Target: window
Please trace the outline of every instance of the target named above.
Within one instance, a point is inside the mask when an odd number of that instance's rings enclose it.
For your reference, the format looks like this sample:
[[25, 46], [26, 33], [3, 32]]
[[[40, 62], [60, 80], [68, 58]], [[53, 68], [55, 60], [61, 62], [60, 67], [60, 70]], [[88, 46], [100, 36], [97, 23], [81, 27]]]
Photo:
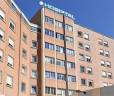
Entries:
[[49, 24], [54, 24], [54, 19], [47, 16], [45, 16], [45, 22], [47, 22]]
[[0, 27], [0, 40], [3, 40], [4, 38], [4, 32]]
[[37, 27], [31, 26], [31, 31], [36, 32], [37, 32]]
[[63, 89], [57, 89], [57, 96], [65, 96], [65, 90]]
[[106, 41], [102, 42], [104, 43], [104, 46], [108, 47], [108, 42]]
[[106, 77], [107, 75], [108, 74], [104, 71], [102, 71], [102, 77]]
[[85, 86], [87, 82], [86, 83], [86, 79], [81, 79], [81, 84]]
[[46, 78], [55, 79], [55, 72], [46, 71], [45, 73], [46, 77]]
[[79, 54], [79, 60], [80, 60], [84, 61], [85, 59], [85, 58], [84, 54], [80, 53]]
[[104, 55], [104, 50], [100, 49], [99, 51], [100, 55]]
[[56, 93], [56, 88], [50, 87], [46, 87], [45, 90], [46, 94], [51, 94], [55, 95]]
[[27, 52], [24, 48], [22, 51], [22, 56], [25, 58], [27, 58]]
[[73, 27], [71, 25], [65, 24], [65, 29], [71, 32], [73, 32]]
[[105, 61], [103, 60], [100, 61], [101, 65], [101, 66], [105, 66]]
[[75, 63], [71, 62], [67, 62], [67, 68], [75, 68]]
[[37, 48], [37, 41], [34, 41], [33, 39], [32, 44], [32, 48]]
[[56, 45], [56, 51], [60, 53], [64, 53], [64, 47], [63, 47]]
[[55, 20], [55, 25], [58, 27], [63, 28], [63, 23], [60, 21]]
[[63, 68], [64, 64], [64, 60], [57, 59], [56, 62], [56, 63], [58, 66], [62, 66]]
[[26, 92], [26, 85], [23, 81], [21, 84], [21, 92]]
[[49, 36], [54, 37], [54, 31], [47, 29], [45, 29], [45, 34]]
[[67, 48], [66, 51], [67, 54], [71, 56], [74, 56], [75, 54], [74, 50], [70, 49]]
[[5, 15], [4, 11], [0, 9], [0, 18], [1, 20], [5, 20]]
[[112, 73], [110, 72], [108, 72], [107, 75], [108, 78], [112, 78]]
[[31, 94], [36, 94], [37, 93], [37, 89], [36, 86], [32, 86], [31, 89]]
[[74, 76], [69, 75], [68, 77], [68, 81], [71, 82], [76, 82], [76, 77]]
[[113, 84], [111, 83], [109, 83], [108, 86], [113, 86]]
[[49, 49], [50, 50], [54, 50], [55, 48], [54, 49], [54, 44], [52, 44], [45, 42], [45, 48]]
[[9, 47], [14, 48], [15, 45], [13, 40], [10, 38], [9, 39]]
[[64, 40], [64, 35], [59, 33], [56, 33], [56, 38], [60, 40]]
[[32, 56], [32, 63], [37, 63], [37, 56]]
[[92, 68], [88, 67], [87, 68], [87, 72], [88, 74], [92, 74]]
[[111, 62], [107, 61], [105, 63], [107, 67], [111, 68]]
[[0, 70], [0, 83], [2, 83], [2, 70]]
[[55, 64], [55, 58], [46, 56], [45, 59], [45, 63], [48, 64]]
[[80, 71], [81, 73], [85, 73], [86, 72], [86, 68], [84, 66], [80, 66]]
[[88, 85], [89, 87], [93, 87], [93, 80], [88, 80]]
[[0, 48], [0, 61], [3, 61], [3, 52]]
[[82, 37], [81, 38], [83, 37], [83, 32], [79, 31], [78, 32], [78, 37]]
[[85, 33], [83, 35], [84, 39], [89, 40], [89, 35]]
[[84, 48], [84, 44], [81, 42], [79, 42], [78, 45], [79, 48], [83, 49]]
[[25, 34], [23, 34], [23, 42], [26, 43], [27, 43], [27, 35]]
[[37, 78], [37, 71], [36, 70], [32, 70], [31, 73], [31, 77], [33, 78]]
[[14, 31], [15, 29], [15, 24], [13, 20], [10, 20], [10, 27], [9, 25], [10, 29]]
[[68, 90], [68, 92], [69, 96], [72, 96], [77, 93], [76, 92], [75, 90]]
[[85, 59], [87, 62], [91, 62], [91, 57], [86, 55], [85, 58]]
[[103, 40], [101, 39], [99, 39], [98, 42], [100, 45], [103, 45]]
[[107, 57], [111, 56], [110, 55], [108, 51], [104, 51], [105, 56]]
[[26, 71], [27, 69], [25, 65], [23, 63], [22, 68], [22, 74], [25, 75], [26, 75]]
[[66, 42], [69, 43], [73, 43], [74, 41], [74, 39], [72, 37], [66, 36]]
[[14, 63], [14, 59], [10, 56], [8, 56], [8, 66], [13, 67]]
[[6, 80], [6, 84], [8, 87], [12, 87], [13, 85], [13, 77], [8, 75], [7, 74]]
[[57, 73], [57, 79], [60, 80], [65, 80], [65, 75], [60, 73]]
[[108, 83], [104, 82], [103, 81], [103, 85], [102, 83], [103, 87], [109, 86], [108, 85]]
[[84, 46], [86, 51], [90, 51], [90, 45], [85, 44]]

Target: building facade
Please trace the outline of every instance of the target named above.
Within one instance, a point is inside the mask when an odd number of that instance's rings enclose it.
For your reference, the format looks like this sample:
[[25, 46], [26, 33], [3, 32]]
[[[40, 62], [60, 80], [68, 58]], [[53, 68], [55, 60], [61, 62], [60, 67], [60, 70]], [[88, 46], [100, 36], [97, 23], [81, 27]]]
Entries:
[[77, 90], [84, 91], [96, 88], [107, 86], [112, 86], [114, 83], [114, 58], [113, 60], [114, 54], [114, 40], [111, 38], [98, 33], [94, 31], [81, 26], [77, 24], [74, 19], [73, 15], [49, 5], [45, 4], [40, 7], [42, 7], [34, 16], [30, 22], [23, 13], [18, 7], [13, 0], [1, 0], [0, 3], [0, 95], [7, 96], [11, 96], [15, 94], [14, 96], [74, 96]]

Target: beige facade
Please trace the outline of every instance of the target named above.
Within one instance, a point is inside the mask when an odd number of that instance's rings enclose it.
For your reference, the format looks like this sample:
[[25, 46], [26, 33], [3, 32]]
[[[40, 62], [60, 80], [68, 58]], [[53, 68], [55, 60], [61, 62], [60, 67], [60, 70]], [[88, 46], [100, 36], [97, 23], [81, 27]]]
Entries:
[[23, 13], [18, 7], [13, 0], [1, 0], [0, 3], [0, 95], [9, 96], [68, 96], [73, 96], [77, 90], [84, 91], [105, 86], [112, 86], [114, 83], [114, 58], [113, 60], [114, 54], [114, 40], [111, 38], [98, 33], [89, 29], [83, 27], [77, 24], [76, 24], [74, 20], [68, 17], [53, 11], [49, 9], [44, 7], [39, 11], [35, 15], [30, 22]]

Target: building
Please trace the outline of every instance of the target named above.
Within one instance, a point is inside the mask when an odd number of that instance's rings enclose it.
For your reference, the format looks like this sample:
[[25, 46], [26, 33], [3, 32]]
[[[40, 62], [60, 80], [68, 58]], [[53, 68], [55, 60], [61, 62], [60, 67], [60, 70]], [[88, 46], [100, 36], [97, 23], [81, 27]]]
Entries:
[[11, 96], [15, 94], [14, 96], [72, 96], [78, 91], [76, 90], [84, 91], [105, 86], [112, 86], [114, 83], [114, 69], [113, 71], [114, 65], [114, 58], [113, 60], [114, 54], [114, 39], [111, 38], [99, 33], [76, 24], [73, 15], [47, 4], [42, 5], [42, 7], [34, 16], [30, 22], [23, 13], [18, 7], [13, 0], [1, 0], [0, 3], [0, 94], [6, 96]]

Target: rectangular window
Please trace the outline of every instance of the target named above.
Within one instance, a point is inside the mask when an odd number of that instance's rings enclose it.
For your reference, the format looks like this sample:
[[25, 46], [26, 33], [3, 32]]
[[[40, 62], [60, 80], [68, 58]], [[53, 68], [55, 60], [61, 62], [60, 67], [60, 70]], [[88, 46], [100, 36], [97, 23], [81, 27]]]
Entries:
[[38, 62], [37, 57], [38, 56], [33, 55], [32, 58], [32, 63], [37, 63]]
[[64, 35], [56, 32], [56, 38], [60, 40], [64, 40]]
[[9, 47], [14, 48], [15, 44], [13, 40], [10, 38], [9, 39]]
[[105, 41], [103, 42], [104, 46], [108, 47], [108, 43], [109, 42]]
[[99, 52], [100, 55], [104, 55], [104, 50], [100, 49]]
[[75, 63], [71, 62], [67, 62], [67, 68], [75, 68]]
[[12, 87], [13, 85], [13, 77], [8, 75], [7, 74], [6, 80], [6, 84], [8, 87]]
[[69, 43], [73, 43], [74, 41], [73, 37], [66, 36], [66, 42]]
[[63, 47], [56, 45], [56, 51], [60, 53], [64, 53], [64, 47]]
[[63, 22], [56, 20], [55, 21], [55, 25], [58, 27], [63, 28]]
[[98, 42], [100, 45], [103, 45], [103, 40], [101, 39], [99, 39]]
[[33, 78], [37, 78], [37, 71], [36, 70], [32, 70], [31, 73], [31, 77]]
[[105, 63], [107, 67], [111, 68], [111, 62], [107, 61]]
[[84, 44], [82, 42], [78, 42], [78, 47], [82, 49], [84, 48]]
[[46, 78], [55, 79], [55, 72], [46, 71], [45, 73], [46, 77]]
[[86, 55], [85, 58], [85, 59], [87, 62], [91, 62], [91, 57]]
[[38, 28], [37, 30], [37, 27], [31, 26], [31, 31], [33, 32], [37, 32]]
[[10, 27], [9, 25], [10, 29], [14, 31], [15, 29], [15, 24], [13, 20], [10, 20]]
[[50, 94], [55, 95], [56, 93], [56, 88], [50, 87], [46, 87], [45, 90], [46, 94]]
[[67, 54], [71, 56], [74, 56], [75, 55], [75, 51], [71, 49], [68, 49], [67, 47], [66, 52]]
[[87, 68], [87, 72], [88, 74], [92, 74], [92, 68], [88, 67]]
[[14, 65], [14, 59], [10, 56], [8, 56], [8, 66], [13, 67]]
[[105, 66], [105, 61], [103, 60], [100, 61], [101, 65], [101, 66]]
[[31, 89], [31, 94], [37, 94], [37, 90], [36, 86], [32, 86]]
[[68, 77], [68, 81], [71, 82], [76, 82], [76, 77], [74, 76], [69, 75]]
[[57, 79], [60, 80], [65, 80], [65, 75], [60, 73], [57, 73]]
[[88, 85], [89, 87], [93, 87], [93, 80], [88, 80]]
[[65, 96], [65, 90], [63, 89], [57, 89], [57, 96]]
[[45, 16], [45, 22], [47, 22], [49, 24], [54, 24], [54, 19], [47, 16]]
[[26, 85], [23, 81], [21, 84], [21, 92], [26, 92]]
[[25, 65], [23, 63], [22, 68], [22, 74], [25, 75], [26, 75], [26, 73], [27, 69]]
[[5, 15], [4, 11], [0, 9], [0, 18], [1, 20], [5, 20]]
[[81, 84], [84, 86], [88, 85], [87, 84], [86, 79], [81, 79]]
[[3, 40], [4, 38], [4, 32], [0, 27], [0, 40]]
[[24, 33], [22, 39], [24, 43], [27, 43], [27, 35], [25, 34]]
[[64, 60], [57, 59], [56, 62], [57, 65], [60, 66], [64, 67]]
[[65, 29], [71, 32], [73, 32], [73, 27], [71, 25], [65, 24]]
[[54, 44], [49, 43], [45, 42], [45, 48], [49, 49], [50, 50], [54, 50], [55, 48], [54, 49]]
[[80, 71], [81, 73], [85, 73], [86, 72], [86, 68], [84, 66], [80, 66]]
[[55, 58], [46, 56], [45, 59], [45, 63], [48, 64], [55, 64]]
[[111, 79], [112, 78], [112, 74], [113, 73], [109, 72], [107, 73], [107, 77]]
[[84, 54], [80, 53], [79, 54], [79, 60], [85, 61], [85, 57]]
[[38, 42], [33, 40], [32, 41], [32, 48], [37, 48]]
[[90, 45], [86, 44], [84, 46], [86, 51], [90, 51]]
[[0, 49], [0, 61], [3, 61], [3, 50]]
[[83, 38], [83, 32], [79, 31], [78, 32], [78, 37]]
[[110, 56], [109, 51], [104, 51], [105, 56], [108, 57]]
[[102, 77], [107, 77], [107, 73], [104, 71], [102, 71]]
[[89, 40], [89, 34], [84, 33], [83, 35], [84, 39]]
[[54, 37], [54, 31], [47, 29], [45, 29], [45, 35], [47, 35], [53, 37]]
[[22, 51], [22, 56], [25, 58], [27, 58], [27, 52], [24, 48]]
[[103, 85], [102, 83], [103, 87], [107, 87], [108, 85], [108, 83], [104, 82], [103, 81]]

